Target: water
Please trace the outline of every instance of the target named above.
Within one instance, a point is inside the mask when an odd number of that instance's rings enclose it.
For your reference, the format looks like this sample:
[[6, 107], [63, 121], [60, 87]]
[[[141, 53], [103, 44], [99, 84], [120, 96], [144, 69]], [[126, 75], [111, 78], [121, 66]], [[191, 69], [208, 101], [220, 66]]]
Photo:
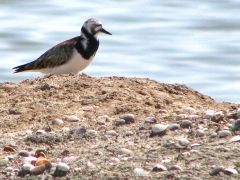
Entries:
[[240, 103], [240, 14], [240, 2], [232, 0], [226, 1], [205, 0], [199, 1], [184, 1], [167, 0], [159, 1], [153, 0], [131, 1], [82, 1], [72, 0], [71, 3], [62, 0], [42, 1], [21, 0], [17, 1], [11, 0], [0, 0], [0, 73], [0, 82], [19, 82], [28, 78], [43, 77], [41, 73], [25, 73], [13, 74], [12, 67], [34, 60], [47, 50], [58, 43], [79, 35], [82, 24], [89, 18], [93, 17], [101, 20], [105, 29], [113, 34], [113, 36], [99, 34], [100, 47], [94, 60], [83, 72], [92, 76], [114, 76], [137, 77], [146, 77], [162, 83], [174, 83], [185, 84], [202, 93], [210, 96], [219, 102], [224, 101]]

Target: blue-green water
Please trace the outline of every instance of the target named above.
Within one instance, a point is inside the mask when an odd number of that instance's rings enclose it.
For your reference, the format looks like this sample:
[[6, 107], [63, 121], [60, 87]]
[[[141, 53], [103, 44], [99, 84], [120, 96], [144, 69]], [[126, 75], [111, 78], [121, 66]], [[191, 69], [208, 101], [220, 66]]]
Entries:
[[113, 36], [99, 34], [100, 47], [94, 60], [83, 72], [91, 76], [109, 76], [146, 77], [162, 83], [176, 83], [185, 84], [202, 93], [210, 96], [216, 100], [240, 103], [240, 1], [185, 1], [166, 0], [160, 1], [153, 0], [131, 1], [80, 1], [74, 0], [70, 1], [56, 0], [49, 1], [45, 0], [39, 1], [21, 0], [17, 1], [9, 0], [0, 1], [0, 82], [18, 82], [25, 79], [44, 76], [38, 73], [27, 73], [13, 74], [12, 67], [34, 60], [47, 50], [58, 43], [79, 35], [81, 27], [85, 20], [93, 17], [101, 20], [104, 28], [113, 34]]

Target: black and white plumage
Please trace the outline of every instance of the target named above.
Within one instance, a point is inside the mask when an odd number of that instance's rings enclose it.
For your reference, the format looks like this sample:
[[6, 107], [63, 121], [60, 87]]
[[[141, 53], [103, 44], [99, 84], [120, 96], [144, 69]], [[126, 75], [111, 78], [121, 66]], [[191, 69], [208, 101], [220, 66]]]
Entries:
[[102, 24], [99, 20], [91, 18], [87, 20], [84, 24], [81, 29], [81, 35], [65, 41], [53, 47], [40, 56], [38, 59], [29, 63], [14, 67], [15, 71], [14, 73], [23, 72], [40, 72], [46, 74], [59, 74], [78, 73], [87, 67], [93, 59], [98, 49], [99, 45], [99, 41], [97, 35], [101, 32], [106, 34], [113, 35], [102, 28]]

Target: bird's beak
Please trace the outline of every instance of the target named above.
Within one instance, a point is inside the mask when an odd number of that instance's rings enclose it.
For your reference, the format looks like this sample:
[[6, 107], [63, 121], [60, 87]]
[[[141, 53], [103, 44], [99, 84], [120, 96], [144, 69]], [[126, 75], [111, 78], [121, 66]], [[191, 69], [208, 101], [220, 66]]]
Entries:
[[106, 34], [113, 35], [111, 33], [102, 28], [100, 31], [101, 32], [105, 33]]

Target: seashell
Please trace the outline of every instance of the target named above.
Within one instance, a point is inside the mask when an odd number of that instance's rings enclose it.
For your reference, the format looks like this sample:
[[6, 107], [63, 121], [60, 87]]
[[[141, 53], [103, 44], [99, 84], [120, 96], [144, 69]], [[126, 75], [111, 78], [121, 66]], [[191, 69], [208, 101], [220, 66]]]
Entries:
[[196, 132], [196, 136], [199, 137], [203, 137], [205, 134], [204, 130], [200, 130], [199, 128]]
[[213, 117], [214, 115], [214, 110], [209, 110], [205, 111], [205, 112], [203, 116], [203, 119], [209, 119]]
[[120, 162], [120, 159], [115, 157], [112, 157], [109, 161], [109, 163], [110, 165], [117, 164]]
[[133, 156], [133, 152], [131, 150], [124, 148], [122, 148], [118, 150], [118, 154], [121, 155]]
[[30, 156], [30, 153], [28, 151], [24, 150], [20, 150], [18, 154], [19, 156], [28, 157]]
[[232, 125], [232, 130], [235, 131], [239, 130], [240, 126], [240, 119], [237, 119]]
[[106, 132], [106, 136], [118, 136], [118, 133], [114, 130], [110, 130]]
[[41, 149], [36, 150], [35, 155], [37, 157], [47, 157], [48, 154], [47, 151], [43, 148]]
[[36, 163], [37, 159], [38, 158], [30, 156], [28, 157], [23, 157], [22, 162], [22, 164], [30, 164], [34, 165]]
[[91, 161], [87, 161], [86, 166], [87, 169], [95, 169], [96, 167]]
[[127, 124], [134, 123], [135, 122], [135, 118], [133, 114], [126, 114], [120, 117], [120, 118], [125, 120], [126, 125]]
[[[67, 164], [63, 163], [62, 164], [61, 162], [57, 164], [55, 169], [54, 165], [53, 168], [53, 170], [55, 170], [53, 174], [53, 176], [56, 176], [54, 177], [59, 176], [63, 176], [67, 174], [67, 173], [70, 169], [70, 168]], [[52, 169], [51, 170], [52, 172]]]
[[168, 169], [166, 167], [160, 164], [158, 164], [154, 166], [152, 170], [153, 171], [158, 172], [165, 171]]
[[9, 161], [13, 161], [15, 159], [14, 156], [10, 155], [7, 155], [9, 156], [5, 156], [7, 157]]
[[120, 119], [116, 121], [116, 125], [118, 126], [119, 125], [123, 125], [127, 122], [123, 119]]
[[36, 161], [35, 166], [43, 166], [46, 168], [44, 169], [50, 170], [52, 165], [51, 164], [49, 160], [44, 158], [40, 158]]
[[180, 125], [178, 124], [172, 124], [169, 126], [169, 130], [173, 131], [177, 129], [180, 129]]
[[79, 159], [79, 156], [67, 156], [69, 157], [64, 157], [62, 160], [63, 163], [71, 164], [75, 162]]
[[136, 176], [147, 176], [151, 173], [141, 168], [136, 168], [133, 170], [133, 174]]
[[182, 170], [182, 168], [178, 165], [173, 165], [169, 167], [168, 170]]
[[191, 145], [191, 149], [195, 149], [200, 146], [201, 146], [201, 144], [195, 143]]
[[192, 123], [190, 120], [183, 120], [180, 125], [182, 128], [187, 128], [191, 127]]
[[87, 130], [86, 134], [93, 136], [99, 135], [98, 134], [98, 132], [94, 130]]
[[126, 131], [124, 134], [124, 136], [133, 136], [135, 134], [131, 131]]
[[79, 128], [76, 132], [76, 134], [83, 134], [87, 132], [87, 130], [83, 127]]
[[52, 125], [60, 125], [64, 123], [63, 120], [59, 119], [55, 119], [53, 120], [52, 121]]
[[190, 143], [187, 139], [183, 138], [182, 139], [178, 139], [180, 140], [178, 141], [181, 146], [186, 146]]
[[232, 142], [239, 142], [240, 140], [240, 136], [235, 136], [231, 138], [229, 142], [231, 143]]
[[42, 174], [45, 170], [45, 166], [36, 166], [30, 169], [30, 173], [33, 175], [37, 175]]
[[218, 132], [219, 133], [219, 137], [222, 138], [226, 137], [232, 134], [231, 133], [231, 132], [227, 130], [223, 130]]
[[188, 115], [186, 114], [178, 114], [175, 119], [177, 121], [184, 119], [186, 119]]
[[79, 120], [77, 116], [73, 115], [72, 115], [68, 117], [67, 120], [69, 122], [78, 122]]
[[38, 134], [42, 135], [48, 133], [46, 131], [42, 130], [37, 130], [36, 134]]
[[190, 120], [195, 120], [199, 118], [199, 116], [197, 115], [189, 115], [188, 118]]
[[157, 119], [153, 117], [147, 117], [145, 121], [145, 123], [155, 124], [157, 121]]
[[16, 152], [16, 151], [13, 147], [9, 146], [5, 146], [3, 150], [3, 151], [8, 152]]
[[209, 173], [212, 177], [214, 175], [218, 175], [219, 173], [224, 171], [225, 170], [221, 167], [218, 167], [214, 169]]
[[155, 124], [156, 125], [152, 126], [152, 132], [150, 136], [161, 135], [167, 134], [166, 133], [166, 132], [168, 128], [169, 125]]
[[223, 172], [228, 175], [237, 174], [239, 173], [234, 169], [230, 168], [227, 168], [226, 170], [225, 168]]

